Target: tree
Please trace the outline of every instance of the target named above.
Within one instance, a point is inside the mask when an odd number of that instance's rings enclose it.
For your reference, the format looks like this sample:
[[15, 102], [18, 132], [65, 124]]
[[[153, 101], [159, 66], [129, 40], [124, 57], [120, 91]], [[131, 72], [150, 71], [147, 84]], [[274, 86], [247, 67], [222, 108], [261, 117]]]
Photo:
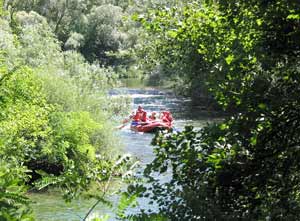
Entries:
[[86, 17], [88, 17], [88, 25], [87, 30], [85, 34], [85, 44], [82, 49], [82, 53], [90, 60], [97, 58], [102, 62], [106, 63], [110, 60], [106, 53], [111, 51], [116, 52], [119, 48], [122, 42], [122, 33], [118, 30], [118, 26], [121, 24], [123, 13], [121, 8], [116, 6], [110, 5], [100, 5], [102, 6], [92, 8], [90, 14]]
[[[142, 20], [149, 31], [160, 38], [158, 43], [162, 45], [161, 56], [172, 56], [178, 59], [182, 55], [174, 53], [182, 50], [188, 41], [198, 53], [202, 67], [209, 74], [201, 76], [208, 84], [213, 95], [224, 110], [230, 110], [231, 114], [223, 122], [211, 124], [197, 132], [190, 127], [179, 133], [158, 134], [152, 142], [158, 146], [155, 150], [156, 156], [152, 163], [143, 171], [148, 185], [141, 186], [137, 184], [135, 193], [147, 197], [158, 204], [161, 213], [173, 220], [252, 220], [279, 219], [298, 220], [300, 205], [298, 188], [300, 183], [299, 171], [299, 130], [300, 124], [299, 119], [300, 104], [298, 98], [300, 94], [299, 81], [299, 21], [300, 3], [296, 1], [254, 1], [236, 1], [232, 3], [225, 1], [196, 1], [180, 9], [174, 8], [152, 12], [157, 16], [150, 20]], [[165, 173], [169, 167], [172, 172], [171, 180], [163, 183], [152, 176], [156, 173]]]
[[[115, 159], [108, 155], [107, 149], [111, 151], [116, 142], [111, 141], [112, 129], [111, 118], [113, 109], [117, 109], [122, 112], [122, 102], [115, 101], [107, 96], [107, 91], [114, 83], [114, 74], [111, 69], [103, 68], [95, 64], [91, 65], [79, 54], [73, 51], [62, 52], [59, 43], [48, 24], [45, 18], [35, 12], [27, 13], [23, 11], [13, 14], [13, 22], [7, 17], [1, 15], [0, 22], [1, 43], [0, 64], [0, 172], [1, 179], [0, 186], [0, 202], [1, 206], [0, 219], [7, 220], [32, 220], [29, 200], [24, 194], [28, 188], [43, 189], [54, 185], [62, 189], [66, 200], [70, 200], [87, 190], [91, 182], [96, 182], [100, 185], [110, 179], [115, 174], [121, 172], [125, 161], [116, 166]], [[104, 195], [99, 193], [94, 197], [104, 199]]]
[[122, 63], [123, 60], [126, 64], [126, 59], [119, 59], [121, 61], [113, 61], [122, 56], [111, 55], [114, 54], [118, 54], [120, 49], [128, 49], [128, 44], [131, 44], [130, 40], [127, 36], [128, 29], [123, 28], [123, 18], [126, 14], [125, 10], [131, 3], [127, 1], [100, 1], [78, 0], [64, 0], [46, 1], [42, 0], [32, 1], [18, 1], [10, 0], [5, 3], [5, 8], [9, 9], [10, 12], [11, 22], [14, 22], [14, 15], [21, 11], [25, 11], [30, 14], [33, 14], [33, 11], [44, 17], [52, 30], [57, 37], [62, 43], [61, 47], [65, 50], [78, 50], [91, 62], [97, 61], [103, 65], [118, 65], [118, 62]]

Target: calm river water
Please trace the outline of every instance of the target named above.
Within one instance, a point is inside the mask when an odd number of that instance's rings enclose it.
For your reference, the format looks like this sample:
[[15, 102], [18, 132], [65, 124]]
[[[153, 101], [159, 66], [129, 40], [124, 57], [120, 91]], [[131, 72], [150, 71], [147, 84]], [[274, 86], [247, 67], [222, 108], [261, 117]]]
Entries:
[[[127, 95], [132, 98], [132, 109], [134, 110], [138, 105], [142, 105], [146, 111], [159, 111], [165, 108], [172, 112], [175, 122], [175, 128], [179, 130], [183, 129], [185, 125], [192, 125], [197, 128], [201, 128], [209, 122], [215, 119], [211, 114], [199, 111], [193, 108], [190, 101], [186, 99], [176, 97], [172, 93], [153, 88], [149, 88], [139, 85], [135, 85], [132, 87], [121, 88], [111, 91], [111, 96]], [[64, 201], [58, 193], [52, 192], [50, 193], [30, 194], [30, 198], [35, 202], [33, 206], [37, 219], [37, 220], [48, 221], [64, 221], [81, 220], [93, 204], [94, 200], [79, 199], [67, 204]], [[118, 132], [123, 145], [124, 152], [130, 154], [138, 159], [142, 165], [149, 163], [153, 158], [152, 146], [150, 144], [153, 134], [143, 134], [132, 132], [126, 127]], [[102, 214], [113, 214], [112, 210], [102, 205], [98, 205], [94, 211], [94, 216], [96, 217]], [[117, 201], [117, 197], [112, 195], [112, 201]], [[114, 220], [112, 215], [109, 220]]]

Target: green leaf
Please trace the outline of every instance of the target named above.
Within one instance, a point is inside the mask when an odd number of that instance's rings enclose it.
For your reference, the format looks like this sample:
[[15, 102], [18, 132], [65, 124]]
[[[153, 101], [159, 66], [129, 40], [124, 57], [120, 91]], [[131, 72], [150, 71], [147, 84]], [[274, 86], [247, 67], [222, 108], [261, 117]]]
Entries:
[[266, 104], [262, 103], [261, 102], [258, 106], [260, 109], [265, 110], [267, 108]]
[[137, 204], [136, 197], [137, 199], [137, 195], [133, 194], [129, 194], [124, 192], [125, 193], [122, 193], [118, 206], [117, 211], [116, 213], [119, 218], [123, 218], [123, 220], [126, 216], [125, 212], [127, 208], [131, 206], [135, 206]]
[[250, 141], [251, 145], [255, 146], [257, 143], [257, 138], [258, 137], [254, 136], [250, 138]]
[[287, 16], [287, 19], [295, 20], [299, 20], [300, 18], [300, 14], [291, 14]]
[[224, 123], [223, 123], [219, 125], [220, 130], [225, 130], [229, 128], [228, 124]]
[[256, 22], [258, 26], [261, 26], [263, 21], [261, 20], [263, 19], [257, 19]]
[[177, 36], [177, 31], [173, 30], [169, 30], [167, 33], [168, 36], [172, 38], [176, 38]]
[[230, 55], [228, 55], [225, 59], [227, 64], [230, 65], [234, 59], [234, 55], [232, 54]]

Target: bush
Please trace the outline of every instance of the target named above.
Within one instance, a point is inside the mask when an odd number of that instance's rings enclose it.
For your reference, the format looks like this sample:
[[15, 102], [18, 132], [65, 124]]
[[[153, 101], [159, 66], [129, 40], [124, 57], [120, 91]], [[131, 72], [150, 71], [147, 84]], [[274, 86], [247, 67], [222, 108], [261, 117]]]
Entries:
[[24, 196], [26, 189], [24, 184], [24, 180], [28, 179], [28, 175], [26, 175], [27, 170], [26, 167], [19, 166], [15, 158], [9, 158], [10, 163], [5, 162], [3, 158], [0, 161], [0, 208], [1, 206], [0, 215], [0, 220], [22, 220], [27, 221], [34, 220], [32, 215], [32, 211], [28, 207], [30, 201]]
[[23, 195], [28, 187], [40, 189], [55, 185], [63, 190], [65, 199], [70, 200], [87, 190], [92, 182], [106, 182], [112, 174], [118, 172], [114, 166], [114, 159], [111, 160], [107, 150], [113, 155], [112, 148], [116, 146], [117, 142], [112, 140], [112, 122], [108, 120], [114, 115], [113, 110], [122, 111], [124, 102], [119, 102], [109, 98], [107, 91], [115, 82], [114, 73], [109, 68], [103, 68], [96, 64], [89, 64], [78, 53], [70, 51], [63, 53], [57, 40], [43, 17], [34, 12], [19, 12], [11, 16], [13, 27], [1, 16], [0, 20], [1, 32], [6, 38], [1, 40], [0, 49], [5, 51], [0, 53], [0, 156], [1, 160], [0, 175], [3, 179], [0, 183], [0, 200], [1, 206], [0, 219], [9, 220], [26, 219], [30, 220], [29, 200]]
[[[157, 16], [150, 19], [140, 19], [152, 34], [159, 35], [159, 42], [164, 48], [157, 53], [167, 61], [173, 57], [180, 59], [181, 53], [175, 53], [184, 49], [187, 42], [199, 55], [199, 61], [207, 72], [202, 75], [192, 75], [187, 77], [198, 77], [207, 82], [213, 95], [224, 110], [231, 111], [230, 116], [220, 123], [208, 125], [197, 132], [190, 127], [179, 133], [158, 134], [154, 140], [156, 156], [152, 163], [148, 165], [144, 172], [147, 185], [136, 185], [136, 193], [149, 198], [158, 204], [160, 212], [173, 220], [299, 220], [300, 209], [299, 192], [300, 178], [298, 173], [300, 156], [299, 147], [300, 108], [299, 97], [300, 93], [299, 80], [299, 38], [300, 33], [298, 28], [300, 3], [296, 1], [289, 2], [278, 0], [263, 2], [255, 1], [240, 1], [232, 3], [225, 1], [196, 1], [183, 7], [150, 11]], [[155, 173], [165, 174], [169, 169], [172, 173], [170, 179], [164, 183], [156, 178]], [[171, 52], [172, 57], [165, 58]], [[182, 60], [188, 66], [189, 61]]]

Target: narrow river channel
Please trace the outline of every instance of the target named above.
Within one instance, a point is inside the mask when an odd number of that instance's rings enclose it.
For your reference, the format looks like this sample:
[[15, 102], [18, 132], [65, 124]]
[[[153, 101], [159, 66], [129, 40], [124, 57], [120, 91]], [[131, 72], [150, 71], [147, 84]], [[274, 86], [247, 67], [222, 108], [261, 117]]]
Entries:
[[[147, 112], [156, 111], [158, 112], [162, 109], [167, 109], [172, 112], [175, 122], [175, 128], [179, 130], [183, 129], [185, 125], [192, 125], [197, 128], [201, 128], [202, 127], [214, 119], [210, 113], [200, 112], [196, 110], [191, 106], [191, 102], [187, 99], [179, 98], [170, 92], [152, 88], [148, 88], [141, 85], [134, 85], [136, 86], [122, 88], [111, 91], [111, 96], [126, 95], [132, 98], [132, 109], [134, 110], [138, 105], [142, 105]], [[93, 200], [79, 199], [67, 204], [64, 201], [58, 193], [53, 192], [49, 193], [38, 193], [30, 194], [30, 198], [35, 202], [33, 206], [37, 219], [37, 220], [50, 221], [65, 221], [80, 220], [87, 212], [94, 202]], [[150, 144], [153, 134], [143, 134], [130, 131], [129, 128], [126, 127], [118, 132], [123, 146], [124, 152], [130, 154], [138, 159], [142, 165], [149, 163], [153, 158], [153, 148]], [[93, 212], [95, 216], [102, 214], [112, 214], [112, 210], [102, 205], [98, 205]], [[112, 201], [117, 201], [117, 197], [112, 197]], [[115, 220], [112, 216], [110, 220]]]

